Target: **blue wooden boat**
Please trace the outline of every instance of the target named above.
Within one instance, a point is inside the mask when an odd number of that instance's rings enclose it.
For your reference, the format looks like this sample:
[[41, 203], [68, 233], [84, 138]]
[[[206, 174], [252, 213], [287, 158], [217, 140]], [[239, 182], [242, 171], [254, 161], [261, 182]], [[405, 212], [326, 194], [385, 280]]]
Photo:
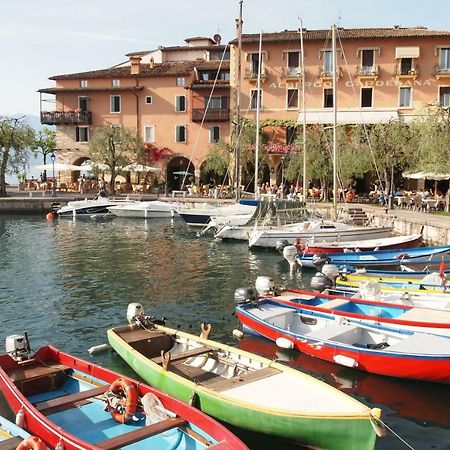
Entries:
[[[430, 268], [426, 268], [423, 270], [413, 270], [402, 264], [396, 270], [380, 269], [359, 269], [351, 265], [345, 265], [339, 268], [344, 275], [350, 273], [363, 273], [368, 275], [377, 276], [388, 276], [394, 278], [412, 278], [421, 279], [427, 275], [438, 272], [435, 270], [431, 270]], [[450, 280], [450, 268], [443, 271], [446, 278]]]
[[0, 356], [0, 388], [14, 413], [23, 417], [27, 430], [39, 437], [51, 448], [58, 446], [68, 450], [117, 450], [124, 447], [130, 450], [159, 450], [242, 449], [248, 449], [239, 439], [223, 426], [197, 409], [140, 382], [62, 352], [51, 346], [41, 347], [36, 353], [30, 352], [28, 344], [23, 346], [26, 337], [15, 335], [7, 337], [7, 353]]
[[[335, 253], [315, 255], [299, 253], [295, 256], [298, 264], [304, 267], [317, 268], [317, 266], [327, 261], [337, 265], [351, 265], [357, 267], [365, 267], [390, 266], [399, 267], [401, 264], [406, 265], [417, 265], [426, 266], [439, 265], [442, 256], [448, 256], [450, 253], [450, 246], [436, 246], [432, 247], [426, 247], [369, 251], [361, 252]], [[445, 260], [450, 264], [450, 259]]]

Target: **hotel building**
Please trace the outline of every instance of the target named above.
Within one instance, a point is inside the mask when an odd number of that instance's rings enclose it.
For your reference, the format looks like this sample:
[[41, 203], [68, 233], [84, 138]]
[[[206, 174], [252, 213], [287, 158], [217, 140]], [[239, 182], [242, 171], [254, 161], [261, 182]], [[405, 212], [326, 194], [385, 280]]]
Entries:
[[[237, 84], [238, 62], [238, 39], [232, 40], [229, 46], [221, 45], [218, 34], [214, 39], [197, 37], [185, 40], [187, 45], [178, 47], [161, 47], [154, 51], [131, 53], [127, 62], [108, 69], [52, 77], [57, 87], [40, 90], [41, 94], [56, 94], [56, 111], [41, 113], [41, 123], [57, 125], [58, 155], [65, 161], [77, 164], [88, 158], [88, 142], [97, 127], [109, 124], [122, 124], [137, 132], [145, 142], [168, 150], [167, 156], [161, 164], [173, 189], [176, 184], [169, 176], [179, 170], [195, 173], [196, 181], [205, 180], [202, 166], [211, 144], [220, 139], [229, 143], [231, 127], [236, 115], [237, 90], [240, 84], [241, 117], [256, 120], [259, 55], [259, 34], [243, 34], [241, 53], [241, 81]], [[337, 119], [340, 124], [386, 122], [390, 120], [411, 120], [429, 104], [450, 107], [450, 31], [432, 31], [423, 27], [405, 28], [395, 26], [391, 28], [361, 29], [337, 29]], [[304, 30], [302, 31], [304, 52], [301, 56], [301, 34], [299, 30], [262, 34], [261, 99], [260, 121], [269, 140], [265, 147], [271, 181], [275, 183], [280, 171], [280, 163], [289, 151], [305, 116], [307, 124], [330, 124], [333, 120], [332, 48], [331, 30]], [[305, 90], [305, 115], [302, 111], [302, 82]]]

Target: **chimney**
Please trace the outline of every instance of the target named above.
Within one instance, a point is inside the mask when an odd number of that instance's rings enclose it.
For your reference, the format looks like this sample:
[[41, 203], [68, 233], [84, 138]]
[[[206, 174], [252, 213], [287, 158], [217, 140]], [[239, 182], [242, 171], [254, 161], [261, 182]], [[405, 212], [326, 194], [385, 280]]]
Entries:
[[139, 56], [133, 55], [131, 56], [130, 57], [130, 61], [131, 65], [130, 72], [131, 75], [136, 75], [140, 73], [140, 67], [141, 57]]

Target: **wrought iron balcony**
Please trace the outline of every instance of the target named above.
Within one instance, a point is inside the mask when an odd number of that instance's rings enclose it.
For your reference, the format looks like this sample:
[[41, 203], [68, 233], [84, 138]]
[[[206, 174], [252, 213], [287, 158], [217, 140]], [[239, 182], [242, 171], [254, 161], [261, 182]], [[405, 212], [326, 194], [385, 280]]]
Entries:
[[91, 124], [92, 115], [90, 111], [57, 111], [47, 112], [43, 111], [41, 114], [41, 124], [54, 125], [68, 124], [87, 125]]
[[[250, 69], [246, 69], [244, 73], [244, 79], [255, 81], [258, 79], [258, 74], [257, 70]], [[266, 77], [266, 70], [263, 68], [261, 71], [261, 79], [265, 79]]]
[[300, 67], [283, 67], [281, 71], [281, 77], [282, 79], [293, 80], [300, 80], [302, 75]]
[[437, 78], [442, 77], [450, 77], [450, 67], [441, 65], [437, 64], [439, 65], [435, 65], [434, 70], [434, 74]]
[[357, 69], [357, 76], [361, 78], [376, 78], [378, 75], [378, 65], [375, 65], [371, 66], [358, 66]]
[[203, 108], [199, 109], [192, 109], [192, 122], [213, 121], [228, 121], [230, 116], [230, 109], [210, 109], [206, 110]]
[[402, 67], [401, 65], [397, 65], [396, 67], [395, 74], [397, 77], [406, 78], [415, 78], [418, 76], [419, 72], [419, 67], [418, 65], [414, 65], [414, 67]]
[[[322, 68], [319, 69], [318, 77], [322, 79], [322, 80], [327, 79], [332, 79], [333, 77], [333, 70], [322, 67]], [[342, 68], [339, 66], [337, 66], [336, 71], [336, 78], [340, 78], [342, 75]]]

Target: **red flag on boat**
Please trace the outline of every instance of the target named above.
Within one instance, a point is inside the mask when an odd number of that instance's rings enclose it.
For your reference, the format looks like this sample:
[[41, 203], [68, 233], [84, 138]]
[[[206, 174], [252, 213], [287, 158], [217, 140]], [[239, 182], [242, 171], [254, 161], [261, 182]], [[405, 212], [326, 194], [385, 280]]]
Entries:
[[444, 285], [446, 284], [445, 271], [445, 266], [444, 259], [442, 256], [441, 261], [439, 267], [439, 276], [440, 276], [442, 281], [442, 285]]

